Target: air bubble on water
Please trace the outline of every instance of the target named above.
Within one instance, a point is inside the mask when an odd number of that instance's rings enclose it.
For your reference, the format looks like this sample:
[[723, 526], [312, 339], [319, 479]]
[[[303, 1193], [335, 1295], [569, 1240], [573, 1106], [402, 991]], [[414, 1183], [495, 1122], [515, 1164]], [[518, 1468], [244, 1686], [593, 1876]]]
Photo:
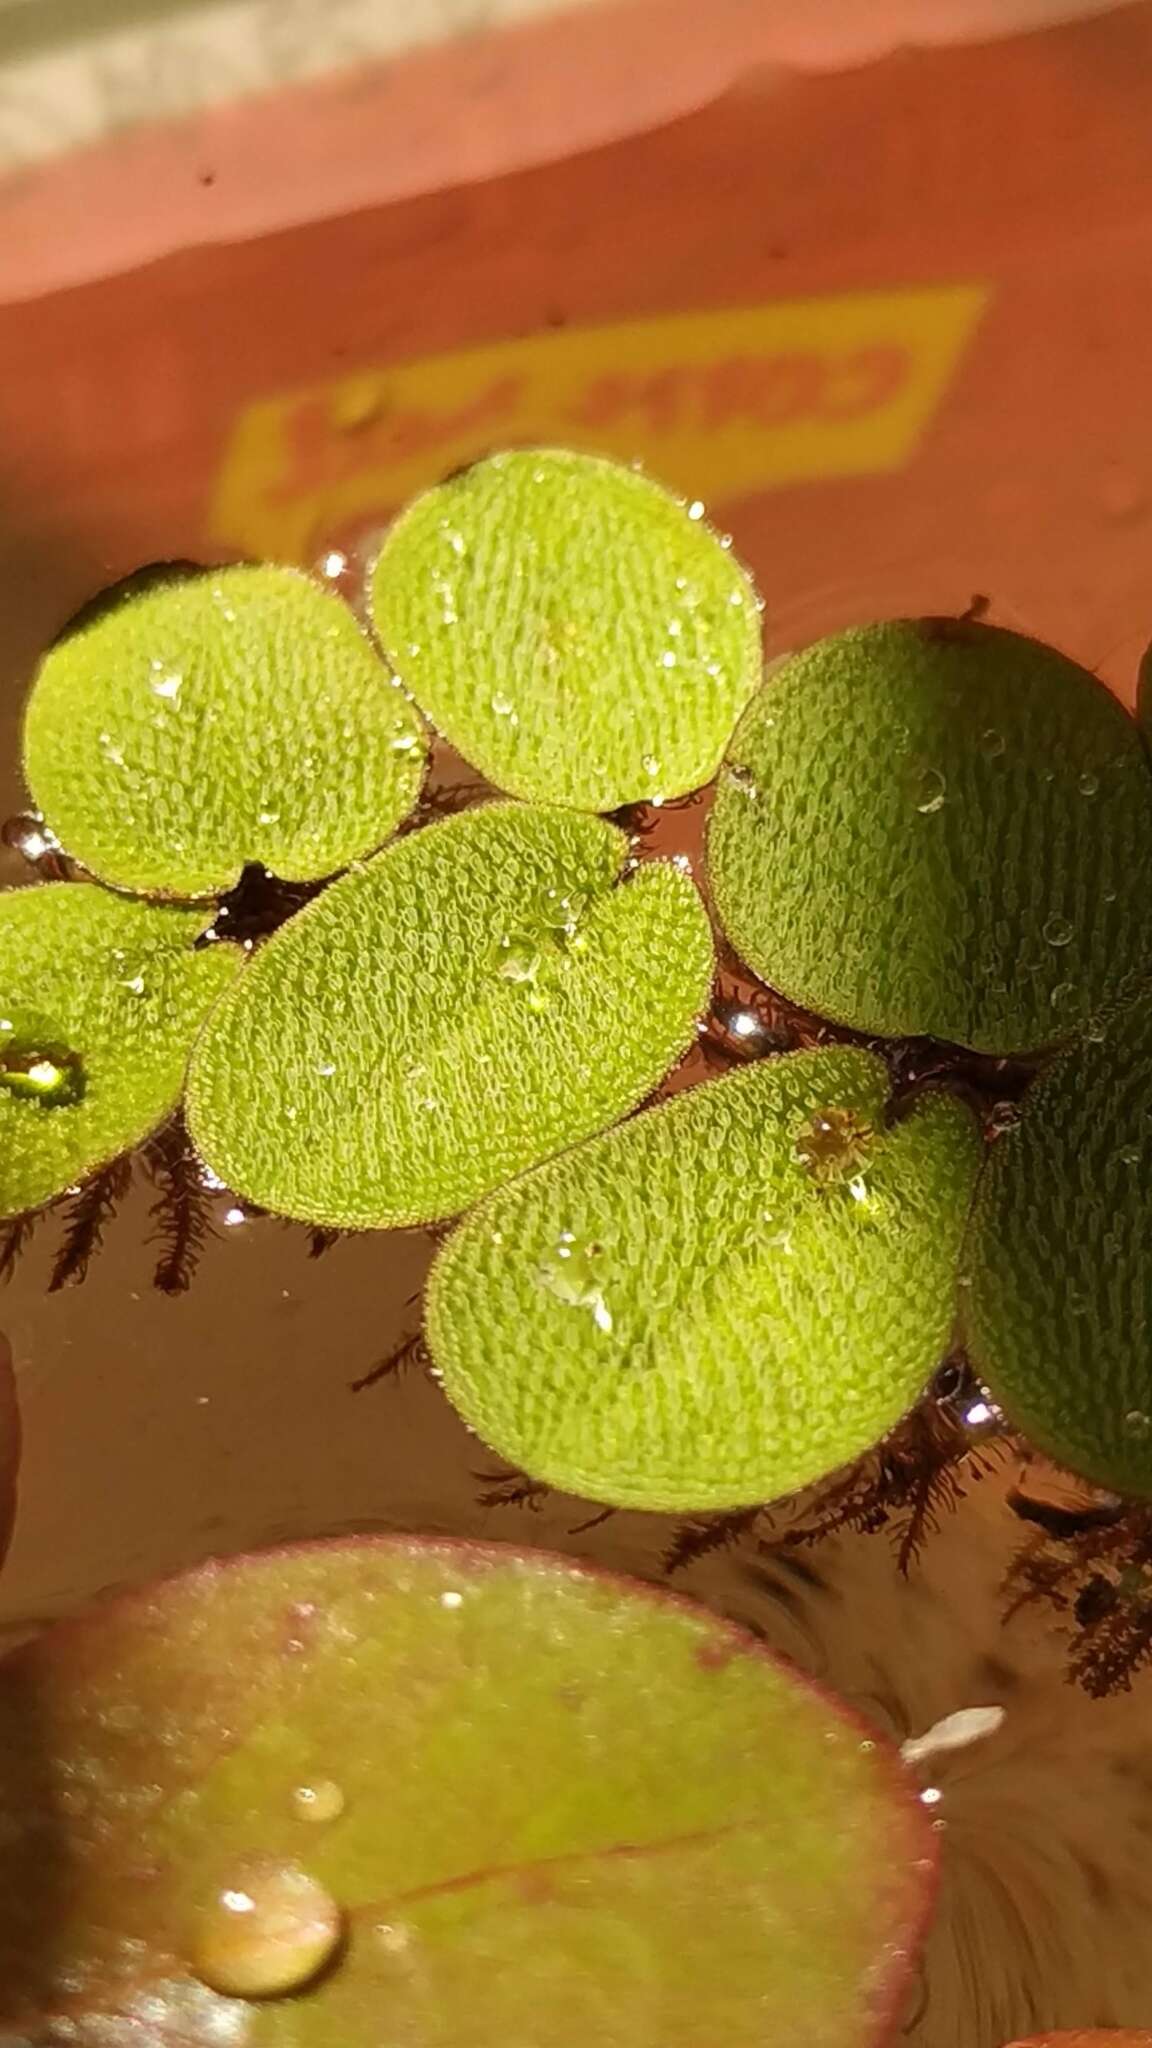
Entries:
[[226, 1226], [235, 1227], [242, 1225], [248, 1221], [248, 1213], [241, 1205], [233, 1204], [224, 1211], [222, 1221]]
[[1052, 989], [1049, 1000], [1052, 1008], [1058, 1010], [1065, 1010], [1075, 1003], [1077, 993], [1076, 988], [1073, 984], [1066, 982], [1061, 982]]
[[705, 510], [704, 502], [698, 499], [690, 502], [686, 508], [688, 518], [697, 522], [703, 518]]
[[245, 1998], [287, 1997], [306, 1989], [335, 1956], [343, 1935], [343, 1915], [328, 1891], [297, 1864], [270, 1860], [244, 1864], [218, 1889], [199, 1914], [190, 1958], [195, 1975], [212, 1990], [227, 1996]]
[[[900, 1754], [906, 1765], [914, 1765], [938, 1754], [953, 1752], [985, 1739], [999, 1731], [1005, 1721], [1005, 1708], [998, 1705], [965, 1708], [952, 1712], [935, 1723], [922, 1735], [908, 1739], [902, 1744]], [[937, 1789], [934, 1799], [928, 1796], [935, 1789], [930, 1787], [920, 1796], [929, 1804], [937, 1802], [941, 1795]]]
[[921, 770], [917, 779], [914, 799], [917, 812], [923, 815], [934, 815], [942, 809], [946, 800], [946, 778], [937, 768], [929, 767]]
[[295, 1786], [292, 1792], [291, 1801], [294, 1812], [301, 1819], [319, 1825], [327, 1824], [339, 1818], [345, 1810], [346, 1800], [342, 1787], [332, 1778], [321, 1778]]
[[1126, 1437], [1134, 1441], [1146, 1441], [1152, 1434], [1152, 1417], [1145, 1411], [1133, 1408], [1124, 1415], [1123, 1428]]
[[943, 1797], [941, 1789], [933, 1785], [922, 1789], [920, 1799], [923, 1804], [930, 1807], [938, 1805]]
[[348, 566], [348, 556], [342, 551], [335, 548], [326, 552], [321, 559], [320, 567], [322, 575], [331, 580], [337, 580], [344, 574]]
[[1098, 776], [1090, 771], [1085, 771], [1078, 777], [1078, 790], [1084, 797], [1093, 797], [1098, 793], [1100, 785]]
[[596, 1328], [608, 1335], [613, 1327], [612, 1315], [604, 1296], [599, 1264], [604, 1248], [594, 1241], [581, 1242], [569, 1231], [562, 1231], [551, 1250], [540, 1262], [537, 1271], [538, 1280], [562, 1304], [591, 1312]]
[[1005, 737], [999, 730], [993, 727], [988, 727], [982, 732], [980, 738], [981, 749], [985, 756], [991, 759], [999, 758], [1004, 754], [1006, 747]]
[[1043, 937], [1051, 947], [1060, 948], [1069, 944], [1074, 934], [1074, 927], [1068, 919], [1059, 913], [1053, 913], [1046, 920], [1042, 928]]

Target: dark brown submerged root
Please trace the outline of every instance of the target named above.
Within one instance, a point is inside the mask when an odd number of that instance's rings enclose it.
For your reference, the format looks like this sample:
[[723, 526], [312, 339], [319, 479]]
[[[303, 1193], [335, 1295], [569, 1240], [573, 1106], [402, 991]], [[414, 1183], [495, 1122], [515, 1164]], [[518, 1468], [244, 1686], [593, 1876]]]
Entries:
[[1012, 1447], [1012, 1441], [963, 1355], [958, 1352], [939, 1369], [929, 1394], [882, 1444], [819, 1488], [810, 1506], [796, 1515], [785, 1503], [695, 1519], [682, 1524], [664, 1558], [665, 1569], [672, 1574], [719, 1550], [731, 1548], [750, 1538], [764, 1551], [810, 1546], [843, 1533], [890, 1535], [898, 1571], [907, 1577], [929, 1539], [964, 1498], [969, 1486], [987, 1476]]
[[1006, 1576], [1007, 1618], [1027, 1607], [1046, 1606], [1058, 1616], [1069, 1641], [1069, 1680], [1100, 1700], [1131, 1689], [1137, 1674], [1152, 1661], [1152, 1503], [1126, 1501], [1068, 1478], [1045, 1484], [1026, 1477], [1009, 1495], [1009, 1507], [1032, 1532]]
[[68, 1285], [80, 1284], [85, 1280], [92, 1259], [103, 1246], [105, 1232], [131, 1187], [134, 1163], [130, 1154], [110, 1163], [68, 1198], [62, 1209], [63, 1235], [53, 1263], [47, 1291], [56, 1292]]
[[156, 1134], [139, 1153], [146, 1173], [158, 1192], [149, 1212], [155, 1223], [149, 1240], [160, 1247], [154, 1274], [154, 1286], [163, 1293], [174, 1295], [186, 1292], [193, 1282], [206, 1241], [215, 1234], [212, 1217], [212, 1190], [205, 1185], [201, 1164], [191, 1145], [182, 1119], [178, 1117]]

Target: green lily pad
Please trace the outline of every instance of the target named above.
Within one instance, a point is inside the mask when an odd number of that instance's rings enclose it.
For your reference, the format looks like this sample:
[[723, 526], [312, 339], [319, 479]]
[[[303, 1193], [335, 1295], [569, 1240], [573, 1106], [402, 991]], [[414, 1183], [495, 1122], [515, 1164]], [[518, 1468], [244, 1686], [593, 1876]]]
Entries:
[[21, 1450], [21, 1425], [11, 1351], [8, 1341], [0, 1335], [0, 1566], [5, 1559], [13, 1532], [17, 1501], [17, 1484]]
[[448, 1396], [487, 1444], [537, 1479], [611, 1505], [675, 1511], [742, 1506], [790, 1494], [865, 1453], [918, 1398], [951, 1338], [956, 1266], [980, 1148], [972, 1118], [956, 1100], [927, 1094], [904, 1121], [885, 1129], [886, 1067], [870, 1053], [824, 1049], [773, 1059], [686, 1093], [499, 1192], [462, 1223], [439, 1253], [427, 1291], [427, 1335]]
[[856, 628], [790, 657], [777, 668], [738, 729], [718, 792], [709, 832], [709, 866], [717, 913], [728, 938], [755, 973], [796, 1002], [861, 1030], [895, 1036], [926, 1034], [989, 1052], [1026, 1052], [1069, 1040], [1152, 958], [1152, 782], [1137, 726], [1093, 676], [1040, 643], [968, 620], [922, 620]]
[[188, 1101], [192, 1135], [204, 1158], [237, 1192], [276, 1212], [335, 1227], [384, 1227], [423, 1222], [455, 1213], [506, 1179], [621, 1117], [651, 1091], [690, 1042], [710, 989], [713, 955], [707, 916], [690, 878], [669, 863], [645, 864], [621, 886], [629, 846], [625, 833], [599, 819], [562, 811], [493, 803], [407, 837], [329, 890], [278, 931], [213, 1018], [193, 1058]]
[[212, 1004], [235, 975], [242, 957], [232, 946], [193, 947], [207, 920], [204, 910], [180, 910], [127, 900], [91, 885], [57, 883], [0, 895], [0, 1215], [13, 1215], [37, 1207], [142, 1140], [170, 1114], [179, 1100], [192, 1041]]
[[519, 2048], [777, 2048], [783, 2014], [791, 2048], [869, 2048], [885, 2039], [901, 2004], [933, 1877], [933, 1833], [894, 1755], [751, 1638], [684, 1603], [554, 1560], [493, 1548], [396, 1538], [301, 1548], [209, 1567], [66, 1625], [0, 1664], [0, 2021], [24, 2040], [99, 2048], [130, 2039], [256, 2048], [482, 2048], [513, 2040]]
[[67, 851], [100, 879], [125, 889], [189, 898], [228, 890], [250, 862], [289, 880], [323, 877], [381, 844], [416, 803], [427, 751], [422, 723], [341, 601], [291, 568], [243, 565], [146, 584], [68, 633], [44, 658], [26, 710], [24, 768], [35, 799]]
[[597, 458], [552, 450], [522, 450], [485, 459], [418, 498], [391, 529], [374, 573], [372, 598], [375, 627], [399, 674], [447, 739], [497, 786], [519, 796], [604, 812], [634, 801], [676, 797], [711, 780], [736, 720], [760, 679], [758, 600], [745, 573], [700, 519], [701, 507], [685, 505], [638, 472]]
[[976, 1364], [1011, 1420], [1052, 1459], [1111, 1489], [1152, 1498], [1152, 1039], [1152, 1013], [1141, 1003], [1109, 1021], [1102, 1035], [1067, 1053], [1028, 1091], [1021, 1122], [996, 1141], [981, 1180], [967, 1253], [967, 1341]]

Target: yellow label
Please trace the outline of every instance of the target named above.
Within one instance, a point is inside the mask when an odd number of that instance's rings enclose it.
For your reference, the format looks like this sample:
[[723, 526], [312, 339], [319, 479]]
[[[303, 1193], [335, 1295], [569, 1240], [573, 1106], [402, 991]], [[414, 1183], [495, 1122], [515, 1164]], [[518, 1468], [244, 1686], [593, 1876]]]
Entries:
[[797, 480], [889, 471], [904, 465], [937, 405], [987, 296], [981, 285], [952, 286], [810, 299], [551, 333], [384, 367], [254, 404], [239, 417], [221, 470], [211, 514], [211, 539], [247, 553], [305, 561], [328, 539], [382, 517], [423, 487], [483, 453], [508, 445], [555, 444], [641, 461], [660, 480], [694, 497], [723, 501]]

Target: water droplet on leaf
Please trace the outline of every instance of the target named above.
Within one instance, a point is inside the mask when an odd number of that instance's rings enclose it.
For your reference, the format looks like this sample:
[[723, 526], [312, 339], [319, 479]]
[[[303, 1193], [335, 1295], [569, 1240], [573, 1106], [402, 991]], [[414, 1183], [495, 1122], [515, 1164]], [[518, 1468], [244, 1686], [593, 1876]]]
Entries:
[[981, 749], [985, 756], [991, 759], [999, 758], [1004, 754], [1006, 746], [1005, 737], [1000, 731], [990, 726], [982, 732], [980, 741]]
[[794, 1144], [795, 1157], [810, 1177], [820, 1186], [847, 1185], [852, 1193], [858, 1184], [864, 1192], [856, 1199], [863, 1199], [866, 1192], [863, 1175], [873, 1135], [871, 1128], [862, 1122], [853, 1109], [832, 1107], [814, 1113], [800, 1129]]
[[1081, 794], [1087, 797], [1094, 797], [1099, 791], [1099, 777], [1091, 771], [1086, 771], [1078, 778], [1078, 788]]
[[346, 1803], [344, 1792], [337, 1782], [329, 1778], [321, 1778], [295, 1787], [292, 1793], [293, 1809], [299, 1818], [320, 1825], [332, 1822], [344, 1812]]
[[82, 1055], [64, 1043], [34, 1031], [23, 1033], [12, 1018], [5, 1016], [0, 1022], [0, 1085], [8, 1094], [52, 1108], [63, 1107], [77, 1103], [85, 1093], [86, 1077]]
[[1125, 1415], [1123, 1426], [1125, 1436], [1134, 1441], [1146, 1441], [1152, 1433], [1152, 1419], [1146, 1411], [1133, 1409]]
[[541, 1284], [563, 1304], [590, 1311], [597, 1328], [609, 1334], [613, 1326], [612, 1317], [604, 1297], [600, 1269], [603, 1247], [595, 1242], [578, 1242], [572, 1232], [562, 1232], [552, 1250], [539, 1262], [538, 1275]]
[[915, 780], [914, 802], [916, 810], [922, 815], [933, 815], [941, 810], [946, 800], [946, 779], [939, 770], [929, 767], [921, 770]]
[[1054, 913], [1046, 919], [1042, 929], [1045, 941], [1050, 945], [1057, 948], [1065, 946], [1072, 940], [1074, 928], [1070, 921], [1059, 913]]
[[342, 1913], [327, 1891], [296, 1864], [272, 1861], [247, 1864], [219, 1889], [203, 1912], [195, 1934], [191, 1961], [196, 1974], [211, 1989], [226, 1996], [254, 1998], [286, 1997], [307, 1988], [334, 1957], [342, 1937]]
[[504, 693], [496, 692], [490, 700], [491, 709], [496, 716], [518, 721], [514, 702]]

